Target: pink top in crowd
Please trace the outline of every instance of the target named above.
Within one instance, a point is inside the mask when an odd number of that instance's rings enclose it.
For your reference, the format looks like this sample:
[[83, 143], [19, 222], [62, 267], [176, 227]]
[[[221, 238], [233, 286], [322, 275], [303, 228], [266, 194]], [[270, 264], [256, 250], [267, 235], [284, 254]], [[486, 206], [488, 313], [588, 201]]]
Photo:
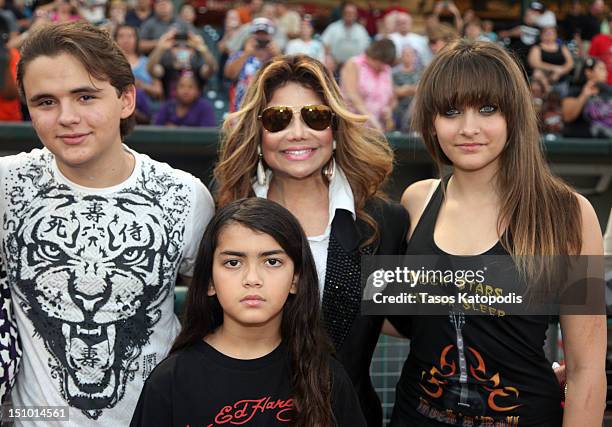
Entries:
[[[390, 66], [384, 65], [382, 71], [376, 72], [367, 62], [365, 52], [351, 59], [356, 63], [358, 70], [358, 81], [359, 93], [363, 100], [365, 105], [373, 116], [380, 120], [381, 114], [384, 109], [389, 107], [393, 96], [392, 70]], [[342, 91], [347, 92], [343, 85]]]

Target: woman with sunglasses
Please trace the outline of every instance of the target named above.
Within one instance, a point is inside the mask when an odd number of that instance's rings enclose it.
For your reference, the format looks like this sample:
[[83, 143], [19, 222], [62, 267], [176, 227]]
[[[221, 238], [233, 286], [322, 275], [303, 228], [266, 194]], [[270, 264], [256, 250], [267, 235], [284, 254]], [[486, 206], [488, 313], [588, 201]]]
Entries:
[[297, 217], [307, 236], [316, 263], [326, 328], [334, 344], [338, 359], [343, 363], [357, 391], [364, 414], [370, 426], [382, 426], [382, 409], [369, 377], [369, 366], [382, 324], [383, 318], [360, 316], [360, 258], [362, 254], [396, 254], [402, 252], [408, 225], [406, 213], [399, 205], [386, 202], [380, 189], [392, 171], [393, 153], [381, 132], [365, 127], [367, 117], [351, 113], [343, 102], [338, 86], [323, 64], [307, 55], [277, 57], [266, 64], [256, 75], [246, 94], [240, 110], [228, 116], [224, 124], [225, 134], [215, 172], [218, 184], [217, 201], [220, 208], [239, 198], [254, 196], [268, 198], [281, 204]]
[[[459, 40], [442, 50], [423, 73], [415, 99], [414, 128], [420, 133], [429, 152], [441, 172], [444, 167], [452, 167], [452, 174], [439, 179], [415, 182], [405, 190], [401, 201], [410, 214], [411, 224], [407, 255], [433, 255], [439, 265], [479, 265], [483, 279], [473, 279], [468, 286], [456, 279], [451, 284], [470, 292], [473, 297], [521, 295], [523, 304], [509, 304], [503, 308], [534, 309], [539, 296], [562, 293], [563, 281], [549, 279], [553, 261], [579, 255], [590, 255], [589, 263], [598, 263], [603, 251], [601, 231], [596, 215], [590, 203], [551, 173], [542, 154], [537, 120], [529, 90], [520, 67], [504, 49], [493, 43]], [[411, 350], [399, 380], [391, 423], [392, 427], [462, 425], [531, 426], [601, 426], [605, 401], [605, 370], [606, 336], [603, 309], [560, 315], [566, 365], [565, 412], [560, 408], [563, 394], [543, 349], [550, 311], [498, 312], [499, 305], [485, 304], [452, 304], [436, 316], [412, 316], [409, 325], [402, 325], [402, 316], [390, 319], [397, 329], [411, 339]], [[502, 276], [490, 275], [500, 261], [509, 263]], [[592, 298], [593, 289], [580, 280], [580, 290]]]

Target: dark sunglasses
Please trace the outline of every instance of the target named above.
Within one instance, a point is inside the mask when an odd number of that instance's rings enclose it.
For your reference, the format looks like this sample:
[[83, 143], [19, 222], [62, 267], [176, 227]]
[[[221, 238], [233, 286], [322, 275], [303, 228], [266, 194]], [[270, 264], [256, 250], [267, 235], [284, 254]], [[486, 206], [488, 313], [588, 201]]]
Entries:
[[[273, 106], [265, 109], [258, 117], [261, 121], [264, 128], [270, 132], [278, 132], [283, 130], [289, 126], [293, 118], [294, 112], [294, 107], [286, 106]], [[325, 105], [305, 105], [299, 109], [301, 118], [307, 126], [314, 130], [321, 131], [326, 129], [331, 126], [334, 113], [332, 112], [331, 108]]]

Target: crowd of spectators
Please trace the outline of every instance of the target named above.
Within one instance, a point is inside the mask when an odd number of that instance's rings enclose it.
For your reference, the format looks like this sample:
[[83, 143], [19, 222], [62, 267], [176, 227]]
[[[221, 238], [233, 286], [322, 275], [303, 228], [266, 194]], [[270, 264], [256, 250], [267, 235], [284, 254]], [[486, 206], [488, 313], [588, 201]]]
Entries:
[[[451, 39], [461, 37], [501, 44], [513, 52], [524, 68], [531, 85], [534, 104], [540, 116], [543, 133], [579, 137], [612, 137], [612, 15], [602, 0], [585, 2], [573, 1], [569, 10], [551, 11], [542, 2], [530, 2], [518, 23], [482, 21], [474, 10], [462, 10], [452, 1], [423, 1], [420, 10], [408, 10], [396, 1], [382, 11], [371, 1], [365, 10], [350, 2], [343, 2], [326, 16], [311, 13], [307, 6], [276, 1], [248, 0], [188, 0], [179, 6], [170, 0], [44, 0], [30, 4], [20, 0], [0, 0], [0, 54], [4, 56], [2, 75], [10, 76], [18, 57], [18, 48], [28, 36], [29, 30], [43, 23], [85, 19], [108, 28], [134, 69], [138, 95], [137, 123], [171, 126], [218, 126], [225, 113], [236, 110], [256, 72], [269, 59], [280, 54], [306, 54], [323, 62], [336, 78], [348, 103], [354, 111], [369, 116], [368, 124], [384, 131], [410, 132], [411, 104], [422, 70]], [[15, 108], [17, 98], [3, 98], [0, 91], [0, 120], [28, 120], [27, 108]]]

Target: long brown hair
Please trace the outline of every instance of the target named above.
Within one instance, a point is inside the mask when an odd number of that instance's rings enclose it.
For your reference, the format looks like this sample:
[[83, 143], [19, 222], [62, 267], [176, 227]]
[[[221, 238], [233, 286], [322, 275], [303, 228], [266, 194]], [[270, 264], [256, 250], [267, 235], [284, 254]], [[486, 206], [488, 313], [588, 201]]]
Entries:
[[315, 265], [306, 236], [296, 218], [286, 209], [274, 202], [259, 198], [236, 200], [219, 210], [208, 225], [200, 245], [193, 277], [186, 299], [182, 330], [172, 346], [171, 353], [200, 341], [223, 323], [223, 310], [216, 296], [208, 296], [207, 291], [212, 279], [214, 254], [221, 231], [230, 224], [239, 224], [274, 238], [294, 263], [294, 272], [298, 277], [296, 294], [290, 294], [283, 308], [281, 327], [281, 339], [288, 350], [292, 376], [291, 382], [296, 413], [292, 425], [303, 427], [330, 427], [334, 424], [331, 406], [331, 375], [329, 360], [332, 346], [321, 324], [318, 280]]
[[381, 188], [393, 170], [393, 152], [383, 134], [365, 126], [367, 117], [350, 112], [345, 105], [339, 89], [332, 76], [318, 60], [302, 55], [277, 57], [266, 64], [259, 70], [247, 91], [240, 110], [228, 116], [223, 125], [224, 134], [219, 152], [219, 159], [214, 172], [218, 184], [217, 203], [222, 207], [234, 200], [254, 195], [252, 185], [258, 160], [257, 147], [262, 142], [262, 128], [258, 117], [270, 101], [276, 89], [290, 82], [294, 82], [314, 91], [335, 113], [334, 136], [337, 143], [335, 158], [337, 164], [345, 174], [353, 192], [357, 217], [367, 223], [374, 232], [363, 244], [368, 244], [377, 239], [380, 234], [376, 222], [364, 211], [365, 201], [376, 196], [383, 196]]
[[502, 48], [491, 42], [457, 40], [444, 48], [423, 73], [417, 92], [413, 125], [421, 133], [426, 146], [441, 172], [442, 166], [452, 164], [441, 148], [435, 134], [434, 117], [452, 108], [479, 107], [485, 104], [497, 105], [507, 122], [508, 138], [500, 158], [496, 179], [497, 190], [502, 197], [500, 212], [497, 225], [504, 248], [515, 257], [520, 270], [528, 277], [539, 276], [533, 263], [533, 256], [572, 255], [579, 254], [581, 249], [581, 215], [577, 198], [570, 188], [551, 173], [543, 155], [536, 115], [524, 74], [513, 58]]

